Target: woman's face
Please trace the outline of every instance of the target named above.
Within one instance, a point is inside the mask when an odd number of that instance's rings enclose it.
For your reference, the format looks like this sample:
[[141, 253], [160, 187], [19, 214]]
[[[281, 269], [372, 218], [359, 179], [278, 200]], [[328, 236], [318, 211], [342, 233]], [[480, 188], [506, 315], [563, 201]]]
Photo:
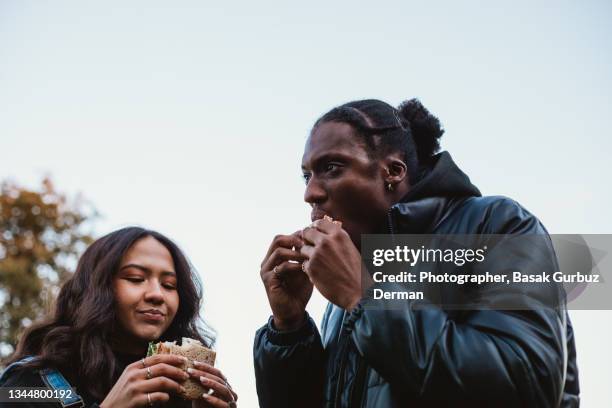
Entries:
[[117, 316], [124, 336], [120, 340], [125, 343], [120, 345], [126, 349], [140, 348], [150, 341], [158, 339], [172, 323], [179, 306], [179, 298], [177, 290], [177, 279], [171, 254], [166, 247], [150, 235], [137, 241], [127, 252], [123, 258], [119, 270], [113, 278], [113, 287], [115, 295]]
[[356, 246], [360, 246], [361, 234], [377, 232], [385, 223], [390, 202], [385, 193], [384, 171], [380, 162], [371, 158], [366, 149], [365, 142], [355, 135], [352, 127], [346, 123], [326, 122], [316, 128], [307, 140], [302, 161], [302, 169], [307, 182], [304, 199], [312, 208], [311, 217], [313, 221], [327, 215], [342, 222], [345, 229]]

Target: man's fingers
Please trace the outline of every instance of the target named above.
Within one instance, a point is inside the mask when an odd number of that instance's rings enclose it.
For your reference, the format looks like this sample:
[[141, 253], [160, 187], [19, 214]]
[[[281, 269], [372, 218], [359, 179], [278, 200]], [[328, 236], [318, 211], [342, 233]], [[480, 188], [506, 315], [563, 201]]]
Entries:
[[309, 259], [313, 256], [315, 251], [315, 247], [311, 245], [303, 245], [301, 249], [300, 250], [301, 254], [306, 258]]
[[[272, 272], [275, 273], [280, 276], [289, 276], [295, 273], [301, 273], [302, 271], [301, 267], [302, 263], [287, 262], [283, 262], [275, 267], [277, 269], [276, 270]], [[302, 261], [306, 263], [306, 260]]]
[[303, 237], [305, 245], [310, 244], [319, 245], [324, 238], [325, 238], [327, 234], [318, 230], [314, 227], [306, 227], [303, 231]]
[[274, 267], [284, 262], [289, 260], [297, 262], [301, 262], [303, 259], [303, 255], [299, 251], [288, 248], [283, 248], [279, 247], [274, 250], [271, 255], [262, 266], [262, 274], [273, 270]]
[[266, 260], [270, 257], [274, 250], [280, 247], [285, 248], [300, 247], [302, 242], [299, 236], [298, 237], [295, 233], [291, 235], [278, 235], [273, 239], [272, 243], [269, 248], [264, 259], [264, 262], [262, 262], [262, 267]]

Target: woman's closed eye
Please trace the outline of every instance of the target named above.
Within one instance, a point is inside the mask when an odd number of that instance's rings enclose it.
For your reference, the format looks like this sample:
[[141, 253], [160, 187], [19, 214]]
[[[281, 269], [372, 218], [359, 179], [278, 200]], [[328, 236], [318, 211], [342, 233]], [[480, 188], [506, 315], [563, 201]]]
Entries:
[[170, 283], [171, 282], [166, 282], [161, 285], [163, 286], [167, 289], [172, 290], [176, 290], [176, 284]]

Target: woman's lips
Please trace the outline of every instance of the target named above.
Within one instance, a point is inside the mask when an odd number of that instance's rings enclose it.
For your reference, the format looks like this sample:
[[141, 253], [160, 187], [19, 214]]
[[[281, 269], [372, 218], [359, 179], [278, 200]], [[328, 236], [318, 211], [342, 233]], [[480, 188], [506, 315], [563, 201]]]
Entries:
[[158, 313], [144, 312], [139, 312], [140, 315], [144, 317], [142, 318], [147, 321], [154, 322], [160, 322], [164, 320], [164, 315]]

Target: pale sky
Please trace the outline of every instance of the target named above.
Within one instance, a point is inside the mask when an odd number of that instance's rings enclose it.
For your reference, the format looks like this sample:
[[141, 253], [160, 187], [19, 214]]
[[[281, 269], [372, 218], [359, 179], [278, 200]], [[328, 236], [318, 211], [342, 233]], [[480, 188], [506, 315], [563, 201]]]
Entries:
[[[391, 2], [375, 5], [371, 2], [236, 2], [227, 4], [198, 1], [0, 1], [0, 180], [10, 179], [33, 188], [45, 174], [51, 174], [58, 188], [73, 196], [80, 192], [104, 215], [95, 226], [97, 236], [126, 225], [136, 224], [157, 229], [178, 242], [201, 273], [205, 288], [204, 318], [218, 331], [218, 364], [239, 392], [241, 407], [257, 407], [252, 358], [253, 335], [270, 314], [258, 267], [274, 234], [293, 232], [309, 223], [309, 208], [304, 204], [300, 162], [304, 141], [315, 119], [335, 105], [358, 98], [379, 98], [394, 105], [416, 96], [439, 117], [447, 130], [442, 144], [485, 195], [510, 195], [539, 217], [551, 233], [611, 233], [612, 227], [609, 153], [612, 147], [609, 125], [612, 89], [611, 2], [602, 1], [489, 2], [485, 1]], [[573, 311], [583, 402], [588, 407], [610, 406], [612, 312]], [[308, 308], [318, 322], [326, 301], [317, 294]]]

